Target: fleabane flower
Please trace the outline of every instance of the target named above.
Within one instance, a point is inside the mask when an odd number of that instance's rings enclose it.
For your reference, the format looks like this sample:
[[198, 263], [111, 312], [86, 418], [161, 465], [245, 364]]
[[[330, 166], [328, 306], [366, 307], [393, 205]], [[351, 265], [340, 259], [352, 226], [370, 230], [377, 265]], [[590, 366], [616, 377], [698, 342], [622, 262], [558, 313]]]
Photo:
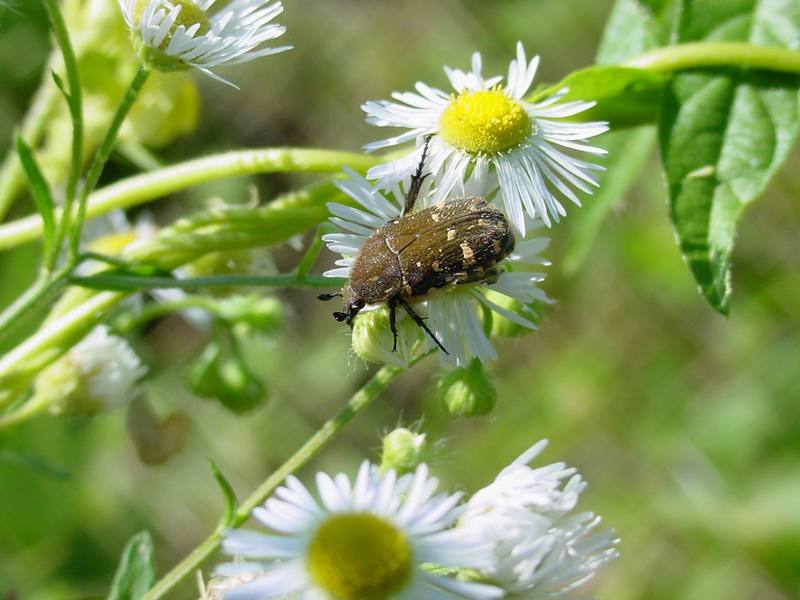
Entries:
[[163, 71], [196, 69], [222, 82], [233, 85], [213, 72], [212, 69], [224, 64], [238, 64], [291, 49], [291, 46], [267, 47], [262, 45], [280, 36], [286, 31], [284, 26], [270, 22], [283, 11], [282, 3], [269, 0], [233, 0], [218, 3], [224, 6], [217, 11], [213, 11], [215, 0], [118, 0], [126, 23], [132, 32], [134, 42], [144, 62], [152, 68]]
[[611, 530], [594, 532], [601, 518], [589, 512], [573, 512], [586, 485], [576, 470], [560, 462], [537, 468], [527, 466], [546, 446], [547, 441], [543, 440], [533, 446], [499, 473], [495, 481], [472, 496], [459, 523], [459, 528], [492, 542], [494, 559], [491, 568], [479, 570], [485, 578], [513, 594], [524, 594], [525, 598], [549, 598], [579, 587], [594, 576], [598, 568], [618, 555], [616, 547], [619, 541]]
[[[589, 193], [599, 184], [590, 172], [603, 169], [599, 165], [576, 158], [574, 152], [602, 155], [606, 150], [589, 145], [586, 141], [608, 130], [606, 122], [575, 122], [567, 120], [596, 104], [588, 101], [561, 101], [568, 90], [564, 89], [540, 102], [530, 102], [525, 99], [532, 84], [539, 62], [538, 56], [527, 62], [522, 44], [518, 42], [516, 59], [511, 61], [504, 86], [501, 76], [484, 78], [480, 53], [473, 54], [471, 71], [444, 68], [454, 92], [449, 94], [420, 82], [415, 85], [416, 92], [392, 93], [393, 101], [370, 101], [361, 106], [367, 115], [367, 122], [373, 125], [408, 129], [405, 133], [366, 145], [368, 151], [413, 141], [420, 147], [424, 136], [432, 135], [429, 149], [430, 167], [439, 199], [462, 191], [465, 180], [473, 176], [491, 181], [509, 218], [520, 233], [525, 234], [526, 226], [525, 213], [532, 219], [537, 217], [548, 226], [567, 213], [557, 194], [579, 205], [578, 191]], [[419, 162], [421, 148], [407, 156], [372, 168], [367, 175], [383, 186], [407, 178]]]
[[290, 477], [262, 507], [254, 509], [253, 516], [275, 534], [238, 530], [227, 531], [223, 541], [223, 551], [240, 558], [238, 562], [219, 565], [216, 575], [234, 578], [247, 574], [248, 583], [227, 587], [224, 593], [225, 600], [261, 600], [290, 597], [315, 600], [464, 599], [487, 599], [503, 597], [504, 593], [499, 588], [481, 583], [462, 581], [425, 567], [479, 569], [488, 564], [490, 546], [465, 530], [452, 528], [459, 515], [460, 495], [436, 494], [438, 481], [428, 475], [427, 465], [422, 464], [412, 473], [399, 477], [391, 470], [381, 473], [377, 466], [364, 461], [353, 483], [343, 473], [332, 477], [320, 472], [315, 479], [319, 501], [295, 477]]
[[133, 399], [138, 390], [138, 383], [148, 371], [129, 344], [122, 338], [112, 334], [106, 326], [101, 325], [96, 327], [64, 356], [52, 364], [37, 377], [35, 385], [35, 401], [51, 407], [52, 411], [89, 415], [97, 414], [123, 406]]
[[[531, 330], [536, 329], [535, 316], [530, 307], [534, 302], [551, 302], [539, 286], [545, 276], [536, 268], [550, 263], [539, 255], [548, 245], [550, 239], [532, 235], [540, 224], [529, 220], [527, 224], [530, 235], [524, 239], [516, 239], [513, 251], [503, 260], [493, 266], [494, 274], [470, 283], [462, 283], [456, 279], [423, 295], [407, 299], [439, 342], [441, 362], [465, 368], [473, 357], [484, 361], [497, 359], [497, 353], [486, 331], [485, 314], [496, 314]], [[383, 227], [400, 217], [404, 200], [399, 184], [395, 184], [391, 191], [385, 192], [348, 169], [349, 179], [336, 182], [337, 186], [357, 203], [358, 208], [330, 202], [331, 222], [344, 230], [338, 233], [326, 234], [323, 238], [331, 251], [343, 255], [336, 262], [337, 268], [325, 272], [324, 276], [348, 278], [361, 249], [370, 238], [381, 233]], [[399, 334], [397, 347], [393, 350], [393, 338], [387, 333], [374, 336], [374, 341], [382, 346], [382, 352], [371, 351], [370, 356], [381, 354], [391, 364], [407, 365], [417, 345], [399, 337], [415, 331], [420, 340], [423, 333], [402, 310], [397, 310]], [[453, 240], [466, 257], [471, 251], [470, 247], [455, 240], [458, 231], [452, 230]], [[518, 302], [519, 311], [509, 310], [501, 298]], [[469, 192], [478, 191], [473, 180], [465, 189]], [[425, 340], [429, 347], [435, 345], [430, 335]], [[423, 207], [426, 201], [422, 196], [417, 204]], [[359, 333], [358, 316], [353, 332]], [[469, 198], [476, 203], [481, 199], [476, 196]], [[446, 207], [448, 202], [440, 201], [439, 206]], [[435, 189], [427, 196], [436, 197]], [[434, 263], [433, 269], [442, 267]], [[378, 308], [379, 304], [365, 309]]]

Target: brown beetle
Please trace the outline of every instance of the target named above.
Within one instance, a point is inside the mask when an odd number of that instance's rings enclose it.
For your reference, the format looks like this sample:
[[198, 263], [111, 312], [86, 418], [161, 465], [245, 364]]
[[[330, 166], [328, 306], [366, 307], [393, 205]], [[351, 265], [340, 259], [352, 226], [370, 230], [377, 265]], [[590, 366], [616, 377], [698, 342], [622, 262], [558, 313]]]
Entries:
[[354, 318], [368, 304], [386, 303], [389, 309], [390, 324], [394, 339], [393, 352], [397, 345], [396, 310], [399, 305], [427, 333], [443, 352], [448, 352], [412, 307], [432, 291], [450, 285], [495, 281], [499, 272], [494, 266], [514, 250], [515, 241], [510, 224], [501, 212], [479, 197], [464, 197], [437, 204], [416, 212], [412, 212], [424, 178], [422, 173], [427, 147], [427, 141], [420, 164], [412, 179], [401, 216], [388, 222], [369, 237], [359, 251], [351, 268], [349, 280], [340, 293], [318, 295], [322, 301], [342, 296], [344, 301], [343, 312], [335, 312], [333, 317], [352, 326]]

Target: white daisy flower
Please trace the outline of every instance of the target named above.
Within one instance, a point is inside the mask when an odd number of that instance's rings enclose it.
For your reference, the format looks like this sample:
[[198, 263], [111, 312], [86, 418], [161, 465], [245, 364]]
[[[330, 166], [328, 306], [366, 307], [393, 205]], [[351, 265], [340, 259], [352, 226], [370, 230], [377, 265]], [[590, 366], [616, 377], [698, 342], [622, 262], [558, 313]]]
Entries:
[[270, 22], [283, 11], [282, 3], [269, 0], [232, 0], [224, 3], [220, 10], [213, 12], [214, 0], [118, 0], [126, 23], [134, 34], [134, 39], [145, 63], [156, 69], [164, 71], [196, 69], [222, 82], [233, 85], [210, 70], [224, 64], [238, 64], [291, 49], [291, 46], [265, 47], [261, 45], [281, 36], [287, 28]]
[[55, 412], [67, 412], [91, 415], [119, 408], [132, 400], [138, 391], [138, 383], [148, 371], [126, 340], [111, 334], [108, 327], [101, 325], [96, 327], [64, 356], [49, 366], [35, 380], [35, 398], [45, 406], [51, 406]]
[[[497, 359], [497, 353], [487, 334], [483, 317], [486, 312], [496, 314], [531, 330], [536, 328], [529, 306], [536, 301], [551, 302], [538, 285], [545, 279], [542, 273], [531, 270], [532, 266], [549, 265], [540, 255], [550, 242], [548, 238], [530, 236], [526, 239], [516, 241], [513, 252], [494, 267], [497, 271], [496, 281], [490, 282], [460, 283], [455, 280], [423, 296], [408, 299], [429, 330], [428, 345], [438, 344], [443, 362], [456, 366], [467, 366], [471, 358], [476, 357], [483, 361]], [[330, 220], [344, 231], [323, 236], [330, 250], [344, 257], [336, 261], [337, 268], [324, 272], [324, 276], [350, 278], [351, 270], [361, 249], [367, 241], [391, 221], [400, 217], [404, 200], [399, 185], [395, 184], [392, 192], [384, 193], [351, 170], [346, 170], [349, 179], [337, 182], [337, 186], [359, 204], [358, 208], [331, 202], [328, 206], [333, 216]], [[401, 342], [396, 349], [408, 351], [397, 354], [406, 365], [412, 357], [410, 350], [415, 345]], [[352, 296], [346, 284], [343, 291], [346, 306]], [[517, 302], [520, 310], [510, 310], [505, 306]], [[398, 310], [398, 321], [409, 317]], [[529, 229], [536, 229], [537, 223], [528, 222]], [[439, 204], [447, 208], [449, 203]], [[388, 342], [392, 336], [385, 336]]]
[[426, 465], [420, 465], [415, 472], [398, 478], [394, 471], [381, 472], [377, 467], [364, 461], [353, 484], [344, 473], [332, 477], [318, 472], [316, 479], [319, 501], [293, 476], [263, 506], [253, 511], [253, 516], [276, 534], [242, 530], [228, 530], [223, 541], [223, 550], [241, 560], [217, 567], [216, 575], [236, 577], [245, 572], [254, 576], [252, 581], [225, 591], [225, 600], [262, 600], [280, 598], [301, 598], [305, 600], [378, 600], [487, 599], [503, 597], [504, 592], [495, 586], [461, 580], [442, 574], [441, 569], [476, 569], [488, 566], [490, 545], [474, 538], [467, 530], [452, 528], [459, 515], [460, 495], [436, 494], [437, 480], [429, 476]]
[[563, 462], [533, 469], [527, 465], [547, 446], [544, 439], [533, 446], [502, 471], [493, 483], [474, 494], [467, 503], [467, 508], [459, 523], [459, 527], [494, 543], [494, 562], [490, 568], [481, 570], [482, 575], [511, 593], [522, 594], [527, 598], [549, 598], [576, 588], [593, 577], [598, 568], [618, 555], [616, 547], [619, 541], [611, 530], [592, 532], [601, 519], [589, 512], [572, 513], [586, 484], [574, 468], [567, 467]]
[[[454, 193], [463, 193], [463, 182], [473, 173], [492, 182], [494, 190], [498, 187], [505, 211], [512, 223], [524, 236], [526, 227], [525, 212], [531, 218], [539, 218], [548, 226], [566, 213], [555, 192], [580, 205], [576, 190], [589, 193], [598, 185], [590, 171], [603, 169], [599, 165], [573, 157], [569, 152], [576, 151], [596, 155], [604, 154], [605, 150], [589, 145], [585, 141], [609, 130], [606, 122], [579, 123], [566, 120], [592, 107], [596, 103], [582, 101], [560, 102], [568, 90], [564, 90], [538, 103], [525, 101], [540, 61], [538, 56], [527, 62], [522, 43], [517, 43], [517, 58], [511, 61], [505, 85], [501, 85], [502, 76], [483, 78], [481, 54], [472, 54], [472, 71], [444, 68], [455, 93], [449, 94], [420, 82], [415, 85], [416, 92], [392, 93], [393, 101], [370, 101], [361, 106], [367, 115], [367, 122], [374, 125], [409, 129], [405, 133], [364, 146], [369, 151], [416, 140], [419, 147], [424, 136], [433, 134], [429, 151], [431, 167], [439, 198], [445, 198]], [[367, 175], [383, 186], [407, 178], [418, 164], [421, 148], [408, 156], [372, 168]]]

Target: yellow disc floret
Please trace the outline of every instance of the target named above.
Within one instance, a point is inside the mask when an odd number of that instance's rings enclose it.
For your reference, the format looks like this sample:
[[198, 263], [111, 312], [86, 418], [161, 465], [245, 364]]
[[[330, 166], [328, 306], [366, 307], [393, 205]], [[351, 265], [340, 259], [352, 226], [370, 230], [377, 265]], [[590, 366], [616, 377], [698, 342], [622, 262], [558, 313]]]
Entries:
[[497, 89], [465, 92], [453, 97], [441, 116], [440, 125], [440, 133], [442, 138], [451, 145], [473, 154], [493, 154], [511, 149], [521, 144], [531, 133], [533, 125], [529, 116], [519, 102], [505, 94], [501, 89]]
[[384, 600], [402, 588], [410, 578], [412, 566], [412, 551], [406, 536], [392, 524], [382, 518], [366, 513], [332, 515], [319, 528], [314, 535], [308, 548], [307, 567], [314, 582], [335, 598], [342, 600]]

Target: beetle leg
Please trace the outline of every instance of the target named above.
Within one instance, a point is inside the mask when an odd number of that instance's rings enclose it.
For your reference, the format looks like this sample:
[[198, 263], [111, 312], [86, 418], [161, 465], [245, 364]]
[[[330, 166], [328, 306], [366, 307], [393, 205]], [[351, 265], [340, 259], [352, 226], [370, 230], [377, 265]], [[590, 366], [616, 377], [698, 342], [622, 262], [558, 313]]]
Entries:
[[422, 173], [426, 159], [429, 145], [432, 134], [426, 136], [422, 154], [420, 162], [416, 171], [412, 176], [408, 191], [405, 198], [404, 207], [402, 214], [404, 216], [412, 212], [423, 183], [425, 178], [429, 176], [430, 173], [423, 175]]
[[396, 317], [397, 301], [389, 301], [388, 305], [389, 311], [389, 322], [391, 331], [393, 335], [393, 345], [392, 352], [396, 352], [397, 342], [398, 338], [398, 334], [396, 326]]
[[422, 328], [441, 350], [447, 355], [450, 354], [434, 334], [427, 326], [424, 319], [418, 314], [414, 310], [406, 301], [399, 297], [398, 302], [415, 322], [418, 326]]

